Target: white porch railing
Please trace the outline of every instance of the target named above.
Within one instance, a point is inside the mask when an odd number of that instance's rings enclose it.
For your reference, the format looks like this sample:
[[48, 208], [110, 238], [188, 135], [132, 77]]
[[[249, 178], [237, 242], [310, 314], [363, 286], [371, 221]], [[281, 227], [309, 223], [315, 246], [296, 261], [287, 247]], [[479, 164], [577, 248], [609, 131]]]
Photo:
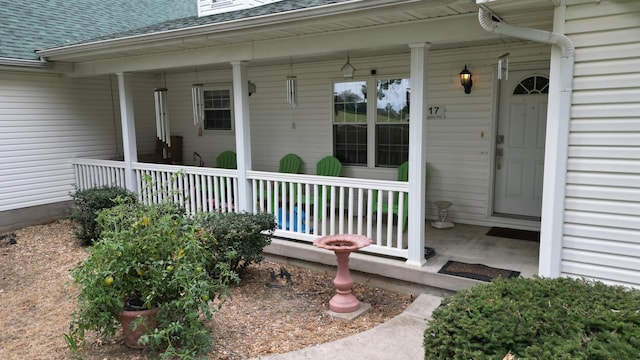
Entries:
[[[252, 184], [252, 212], [266, 211], [274, 214], [278, 225], [275, 235], [279, 237], [310, 242], [320, 236], [345, 233], [365, 235], [373, 240], [373, 244], [362, 251], [408, 259], [408, 245], [405, 237], [407, 225], [402, 223], [405, 213], [405, 196], [409, 190], [406, 182], [277, 173], [257, 171], [247, 171], [247, 178]], [[236, 170], [147, 163], [133, 163], [140, 200], [146, 203], [156, 203], [168, 199], [184, 206], [189, 213], [205, 211], [235, 212], [238, 208], [236, 203], [239, 189]], [[80, 190], [95, 186], [116, 185], [124, 187], [125, 181], [124, 163], [120, 161], [77, 159], [73, 162], [76, 174], [76, 184]], [[396, 202], [397, 214], [383, 211], [384, 202], [390, 210]]]
[[[373, 180], [367, 179], [289, 174], [254, 171], [248, 171], [247, 176], [253, 183], [253, 212], [266, 211], [274, 214], [278, 222], [277, 236], [306, 241], [312, 241], [319, 236], [348, 233], [365, 235], [373, 240], [372, 244], [363, 251], [398, 257], [407, 258], [408, 254], [407, 245], [404, 235], [404, 226], [400, 226], [400, 222], [404, 215], [405, 195], [409, 191], [407, 182]], [[394, 199], [397, 199], [397, 217], [391, 212], [383, 213], [383, 203], [387, 202], [387, 208], [393, 209]], [[374, 200], [376, 190], [379, 195], [375, 204]]]
[[157, 203], [169, 199], [185, 207], [188, 213], [194, 213], [200, 211], [234, 212], [237, 208], [236, 204], [238, 189], [237, 174], [236, 170], [145, 163], [134, 163], [133, 167], [135, 171], [138, 185], [140, 190], [140, 200], [146, 203]]
[[[158, 203], [164, 200], [169, 199], [184, 206], [187, 212], [208, 211], [231, 212], [235, 211], [238, 188], [236, 170], [170, 165], [135, 162], [132, 167], [135, 171], [137, 187], [139, 191], [139, 200], [145, 203]], [[80, 190], [98, 186], [116, 186], [125, 187], [125, 181], [124, 162], [116, 161], [85, 159], [73, 159], [76, 177], [76, 186]]]
[[98, 186], [118, 186], [125, 188], [124, 163], [120, 161], [115, 161], [91, 159], [74, 159], [73, 164], [75, 172], [76, 186], [79, 190], [82, 190]]

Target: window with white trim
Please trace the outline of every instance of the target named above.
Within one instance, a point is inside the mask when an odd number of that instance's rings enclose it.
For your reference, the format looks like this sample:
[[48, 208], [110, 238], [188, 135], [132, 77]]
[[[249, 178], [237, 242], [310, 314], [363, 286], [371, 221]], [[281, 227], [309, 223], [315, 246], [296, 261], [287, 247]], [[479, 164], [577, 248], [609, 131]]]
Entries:
[[[343, 164], [360, 166], [395, 167], [408, 160], [409, 122], [409, 79], [396, 78], [398, 79], [375, 79], [339, 82], [333, 84], [334, 100], [333, 132], [334, 154]], [[374, 94], [367, 89], [375, 89]], [[371, 150], [369, 144], [374, 144]]]
[[204, 89], [204, 130], [233, 130], [233, 104], [232, 91], [230, 87], [209, 87]]

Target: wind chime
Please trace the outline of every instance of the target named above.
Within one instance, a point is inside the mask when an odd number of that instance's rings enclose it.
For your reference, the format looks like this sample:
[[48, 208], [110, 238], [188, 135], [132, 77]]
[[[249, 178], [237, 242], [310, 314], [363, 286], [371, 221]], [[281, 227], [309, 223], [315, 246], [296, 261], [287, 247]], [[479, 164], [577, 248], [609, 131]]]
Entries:
[[200, 127], [204, 120], [204, 93], [203, 84], [198, 83], [192, 85], [192, 105], [194, 126]]
[[498, 57], [497, 71], [497, 78], [498, 80], [502, 80], [504, 75], [504, 80], [508, 80], [508, 73], [509, 61], [508, 56], [511, 54], [507, 53], [504, 53]]
[[[167, 106], [167, 87], [161, 88], [155, 88], [154, 91], [155, 104], [156, 122], [157, 138], [169, 147], [171, 146], [171, 138], [170, 131], [169, 116]], [[163, 148], [163, 157], [165, 160], [168, 156], [166, 149], [167, 148]]]
[[292, 60], [290, 60], [290, 71], [291, 75], [288, 75], [286, 78], [287, 103], [295, 109], [297, 105], [297, 78], [294, 74], [293, 76]]
[[198, 81], [198, 70], [197, 66], [195, 72], [196, 82], [192, 86], [192, 109], [194, 125], [198, 130], [198, 136], [202, 136], [202, 128], [204, 121], [204, 85]]

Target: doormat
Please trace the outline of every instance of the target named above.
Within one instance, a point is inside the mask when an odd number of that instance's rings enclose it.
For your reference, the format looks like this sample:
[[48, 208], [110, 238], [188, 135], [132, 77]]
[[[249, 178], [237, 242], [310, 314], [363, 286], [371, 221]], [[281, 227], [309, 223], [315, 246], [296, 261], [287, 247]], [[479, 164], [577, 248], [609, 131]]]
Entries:
[[521, 272], [509, 270], [490, 267], [482, 264], [471, 264], [449, 260], [438, 272], [439, 273], [451, 275], [473, 279], [488, 282], [496, 278], [511, 278], [519, 276]]
[[535, 241], [539, 242], [540, 238], [540, 231], [533, 231], [513, 229], [497, 227], [493, 227], [485, 234], [489, 236], [508, 238], [513, 239], [532, 241]]

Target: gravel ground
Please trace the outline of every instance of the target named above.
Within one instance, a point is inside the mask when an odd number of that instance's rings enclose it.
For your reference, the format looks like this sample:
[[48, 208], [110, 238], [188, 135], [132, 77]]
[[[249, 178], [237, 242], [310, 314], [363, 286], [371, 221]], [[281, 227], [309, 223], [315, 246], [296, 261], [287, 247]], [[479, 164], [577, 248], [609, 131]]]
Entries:
[[[246, 359], [263, 355], [283, 353], [334, 340], [370, 329], [401, 313], [413, 299], [412, 295], [394, 293], [370, 286], [357, 284], [352, 288], [356, 297], [372, 306], [369, 312], [351, 322], [332, 318], [327, 313], [329, 300], [336, 293], [332, 283], [333, 277], [328, 274], [294, 266], [265, 261], [249, 267], [242, 283], [232, 289], [233, 298], [226, 302], [208, 325], [211, 332], [214, 346], [207, 359]], [[49, 224], [34, 226], [15, 231], [17, 244], [10, 244], [9, 237], [0, 238], [0, 359], [68, 359], [74, 357], [67, 349], [62, 334], [68, 331], [71, 316], [76, 306], [75, 300], [78, 290], [70, 276], [70, 270], [89, 253], [73, 236], [71, 223], [67, 220], [60, 220]], [[140, 351], [127, 349], [119, 333], [115, 338], [103, 342], [93, 334], [88, 334], [86, 348], [79, 354], [85, 359], [147, 359]]]

